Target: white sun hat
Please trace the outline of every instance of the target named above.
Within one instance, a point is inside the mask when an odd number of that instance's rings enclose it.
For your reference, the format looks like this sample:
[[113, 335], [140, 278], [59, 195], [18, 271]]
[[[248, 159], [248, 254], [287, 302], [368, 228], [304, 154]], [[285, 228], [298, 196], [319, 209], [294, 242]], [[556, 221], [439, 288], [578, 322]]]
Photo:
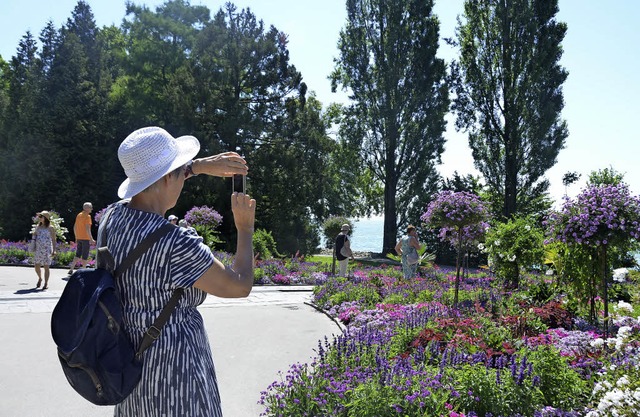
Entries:
[[160, 179], [165, 175], [169, 173], [190, 161], [196, 156], [200, 149], [200, 142], [193, 136], [183, 136], [175, 138], [165, 130], [159, 127], [145, 127], [132, 132], [121, 144], [118, 150], [118, 157], [127, 177], [118, 190], [118, 196], [123, 199], [131, 197], [141, 192]]

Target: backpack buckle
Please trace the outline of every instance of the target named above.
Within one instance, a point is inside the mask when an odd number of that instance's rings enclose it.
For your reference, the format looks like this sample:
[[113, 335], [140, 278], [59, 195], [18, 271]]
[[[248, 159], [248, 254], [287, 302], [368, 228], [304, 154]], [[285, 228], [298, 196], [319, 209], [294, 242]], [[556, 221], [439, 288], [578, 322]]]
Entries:
[[153, 340], [157, 340], [161, 333], [161, 330], [156, 327], [152, 325], [152, 326], [147, 329], [146, 334], [148, 334]]

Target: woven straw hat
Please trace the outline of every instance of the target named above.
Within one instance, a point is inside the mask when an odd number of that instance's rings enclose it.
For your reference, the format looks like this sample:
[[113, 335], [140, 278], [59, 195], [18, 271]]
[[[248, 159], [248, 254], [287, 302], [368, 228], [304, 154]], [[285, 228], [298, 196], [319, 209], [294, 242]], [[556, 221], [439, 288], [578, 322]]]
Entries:
[[43, 216], [49, 220], [50, 220], [50, 213], [47, 211], [42, 211], [37, 213], [38, 215], [42, 215]]
[[119, 186], [118, 193], [119, 198], [129, 198], [141, 192], [167, 174], [190, 161], [196, 156], [200, 149], [200, 145], [198, 139], [192, 136], [183, 136], [175, 138], [165, 130], [159, 127], [145, 127], [132, 132], [121, 144], [118, 150], [118, 158], [128, 178]]

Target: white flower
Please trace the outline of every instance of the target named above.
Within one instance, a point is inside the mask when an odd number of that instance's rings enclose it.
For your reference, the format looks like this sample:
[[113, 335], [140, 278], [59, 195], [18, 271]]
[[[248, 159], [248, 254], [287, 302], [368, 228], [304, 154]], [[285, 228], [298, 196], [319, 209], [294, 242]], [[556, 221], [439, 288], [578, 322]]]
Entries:
[[531, 229], [532, 228], [528, 225], [524, 225], [526, 226], [524, 227], [526, 231], [530, 231]]
[[624, 386], [629, 384], [629, 380], [627, 375], [625, 374], [617, 381], [616, 385], [619, 387], [624, 387]]
[[500, 253], [499, 256], [502, 260], [503, 259], [505, 255], [502, 253]]
[[627, 268], [619, 268], [613, 270], [613, 280], [617, 282], [625, 282], [629, 271], [628, 270]]
[[618, 331], [617, 336], [619, 338], [625, 338], [631, 333], [632, 329], [630, 326], [621, 326]]
[[511, 256], [507, 259], [511, 262], [514, 262], [516, 258], [516, 255], [515, 254]]
[[551, 269], [548, 269], [545, 273], [545, 275], [549, 276], [553, 276], [554, 274], [554, 270], [550, 268]]
[[615, 308], [617, 310], [625, 310], [629, 312], [633, 312], [633, 308], [631, 304], [620, 300]]
[[496, 240], [495, 242], [494, 240], [494, 245], [496, 246], [500, 246], [500, 242], [501, 244], [500, 240]]
[[477, 246], [480, 251], [484, 251], [485, 247], [485, 245], [481, 243], [479, 243], [478, 246]]
[[600, 338], [596, 338], [590, 342], [590, 345], [595, 348], [601, 348], [604, 344], [604, 339]]

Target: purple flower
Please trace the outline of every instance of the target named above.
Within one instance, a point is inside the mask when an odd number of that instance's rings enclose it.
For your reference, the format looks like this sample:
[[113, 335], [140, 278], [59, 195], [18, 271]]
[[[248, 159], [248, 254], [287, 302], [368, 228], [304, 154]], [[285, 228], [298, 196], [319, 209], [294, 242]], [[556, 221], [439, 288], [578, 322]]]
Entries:
[[617, 185], [592, 185], [583, 190], [574, 200], [566, 199], [560, 212], [553, 212], [547, 220], [550, 240], [555, 240], [570, 244], [597, 245], [614, 245], [619, 242], [632, 238], [640, 238], [640, 197], [631, 195], [630, 191], [625, 183]]
[[199, 207], [195, 206], [186, 213], [184, 218], [190, 226], [201, 226], [213, 229], [216, 229], [222, 222], [223, 217], [215, 210], [207, 206], [203, 206]]

